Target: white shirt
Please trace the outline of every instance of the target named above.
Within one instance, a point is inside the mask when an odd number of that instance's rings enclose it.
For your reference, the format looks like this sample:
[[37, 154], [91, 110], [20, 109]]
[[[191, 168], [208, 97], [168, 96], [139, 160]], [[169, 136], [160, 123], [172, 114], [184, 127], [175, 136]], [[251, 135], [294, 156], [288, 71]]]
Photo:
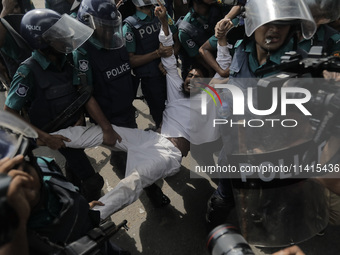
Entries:
[[[178, 72], [176, 59], [174, 55], [167, 58], [161, 58], [163, 65], [167, 72], [166, 78], [167, 82], [167, 102], [166, 107], [163, 113], [163, 121], [161, 130], [161, 134], [166, 137], [184, 137], [193, 144], [197, 145], [200, 144], [214, 141], [219, 138], [219, 131], [217, 127], [213, 127], [213, 121], [216, 117], [216, 107], [212, 99], [208, 96], [207, 105], [207, 109], [210, 109], [207, 115], [202, 115], [201, 110], [201, 94], [197, 94], [189, 98], [184, 96], [181, 90], [183, 81]], [[165, 36], [163, 30], [160, 31], [159, 38], [160, 42], [165, 46], [169, 46], [173, 45], [172, 34]]]

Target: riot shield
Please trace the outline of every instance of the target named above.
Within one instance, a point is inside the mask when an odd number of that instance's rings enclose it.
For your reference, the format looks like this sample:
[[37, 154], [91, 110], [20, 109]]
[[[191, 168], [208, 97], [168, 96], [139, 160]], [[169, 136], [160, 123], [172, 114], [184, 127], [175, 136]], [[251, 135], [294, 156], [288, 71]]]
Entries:
[[[249, 243], [253, 245], [268, 247], [279, 247], [301, 242], [309, 239], [327, 226], [329, 214], [325, 190], [314, 178], [318, 174], [316, 170], [324, 146], [327, 141], [318, 144], [312, 143], [318, 128], [318, 124], [313, 115], [313, 105], [308, 105], [313, 99], [313, 92], [306, 88], [290, 87], [282, 80], [279, 86], [263, 86], [263, 80], [253, 79], [234, 79], [222, 88], [221, 97], [228, 101], [228, 105], [232, 108], [232, 114], [226, 119], [220, 121], [221, 134], [225, 139], [224, 150], [229, 172], [221, 178], [232, 178], [233, 190], [240, 227], [242, 234]], [[315, 151], [313, 160], [305, 162], [306, 152]]]

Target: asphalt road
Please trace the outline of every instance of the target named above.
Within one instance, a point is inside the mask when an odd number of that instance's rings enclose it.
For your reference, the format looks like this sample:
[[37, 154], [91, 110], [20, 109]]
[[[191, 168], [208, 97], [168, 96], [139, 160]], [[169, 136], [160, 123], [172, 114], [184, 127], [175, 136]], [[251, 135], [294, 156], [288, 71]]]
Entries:
[[[206, 207], [206, 202], [216, 187], [216, 180], [212, 180], [208, 177], [204, 178], [191, 178], [196, 175], [192, 171], [197, 163], [189, 156], [183, 159], [181, 171], [174, 176], [158, 181], [163, 191], [171, 200], [171, 204], [163, 208], [154, 208], [144, 193], [139, 200], [113, 215], [111, 219], [117, 224], [126, 219], [130, 229], [126, 231], [122, 229], [112, 238], [117, 245], [129, 251], [134, 255], [204, 255], [208, 254], [206, 247], [207, 233], [204, 218]], [[328, 226], [324, 236], [316, 236], [300, 244], [307, 255], [335, 255], [340, 254], [340, 227]], [[105, 179], [105, 185], [103, 189], [104, 194], [115, 186], [123, 176], [117, 167], [110, 164], [110, 152], [107, 148], [97, 147], [86, 150], [94, 167]], [[140, 113], [137, 119], [138, 127], [143, 129], [152, 125], [147, 105], [142, 100], [135, 100], [134, 104]], [[62, 167], [66, 161], [58, 152], [43, 148], [36, 150], [36, 154], [54, 157]], [[270, 254], [279, 248], [263, 249], [252, 247], [256, 255]], [[32, 0], [37, 8], [43, 8], [45, 3], [41, 0]], [[237, 224], [237, 217], [234, 211], [229, 218], [231, 223]], [[4, 104], [4, 93], [0, 92], [0, 106]]]

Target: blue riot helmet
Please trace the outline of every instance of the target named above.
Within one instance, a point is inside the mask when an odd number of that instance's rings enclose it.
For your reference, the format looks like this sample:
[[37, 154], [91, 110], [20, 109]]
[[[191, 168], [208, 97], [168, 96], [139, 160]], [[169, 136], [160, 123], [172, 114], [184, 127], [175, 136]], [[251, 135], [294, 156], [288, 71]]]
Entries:
[[61, 15], [53, 10], [45, 9], [34, 9], [25, 14], [22, 19], [20, 31], [23, 37], [33, 49], [37, 49], [42, 50], [48, 48], [49, 46], [62, 53], [69, 53], [81, 46], [92, 34], [93, 30], [66, 14]]
[[117, 9], [116, 4], [111, 0], [83, 0], [80, 5], [77, 17], [79, 21], [90, 27], [94, 29], [94, 33], [90, 40], [90, 42], [97, 46], [110, 50], [115, 49], [121, 48], [125, 44], [125, 40], [122, 31], [122, 18], [120, 13]]

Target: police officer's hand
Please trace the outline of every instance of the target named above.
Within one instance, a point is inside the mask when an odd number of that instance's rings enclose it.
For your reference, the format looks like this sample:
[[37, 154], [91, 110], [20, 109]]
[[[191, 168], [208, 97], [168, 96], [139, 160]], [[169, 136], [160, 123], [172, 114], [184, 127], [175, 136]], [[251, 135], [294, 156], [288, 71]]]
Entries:
[[157, 1], [159, 6], [156, 6], [154, 10], [154, 13], [163, 24], [167, 23], [167, 14], [166, 16], [167, 12], [166, 7], [158, 0]]
[[21, 12], [21, 10], [19, 4], [17, 0], [2, 0], [2, 4], [3, 8], [1, 14], [2, 17], [7, 15], [10, 14], [20, 14]]
[[45, 133], [43, 135], [39, 135], [39, 137], [37, 140], [37, 145], [42, 146], [47, 146], [52, 149], [55, 150], [61, 149], [66, 147], [64, 141], [66, 142], [70, 142], [71, 140], [68, 138], [61, 135], [53, 135]]
[[89, 208], [91, 209], [96, 206], [104, 206], [106, 205], [102, 203], [102, 202], [94, 200], [94, 201], [89, 202]]
[[225, 37], [227, 33], [233, 26], [233, 24], [229, 18], [224, 18], [218, 22], [217, 23], [215, 26], [215, 37], [219, 39], [220, 38]]
[[163, 46], [160, 42], [160, 45], [158, 49], [158, 53], [160, 57], [165, 57], [163, 58], [170, 57], [173, 53], [173, 47], [171, 46]]
[[31, 211], [30, 205], [30, 201], [34, 200], [37, 195], [34, 191], [34, 181], [33, 177], [29, 174], [20, 170], [14, 169], [14, 167], [23, 162], [23, 155], [19, 155], [11, 159], [6, 158], [0, 159], [0, 172], [7, 174], [13, 178], [9, 186], [7, 193], [7, 200], [10, 205], [17, 213], [22, 223], [26, 223]]
[[104, 130], [103, 128], [103, 144], [109, 146], [113, 147], [116, 143], [118, 140], [119, 144], [122, 140], [121, 136], [113, 129], [111, 125], [109, 126], [111, 127]]
[[163, 75], [166, 75], [167, 73], [166, 69], [165, 69], [163, 64], [161, 61], [158, 66], [159, 69]]
[[118, 10], [120, 6], [124, 5], [124, 1], [123, 0], [119, 0], [117, 4], [116, 3], [116, 7]]
[[305, 254], [298, 246], [294, 245], [294, 246], [289, 247], [285, 249], [279, 251], [273, 254], [274, 255], [305, 255]]
[[331, 72], [324, 70], [323, 73], [324, 78], [328, 80], [340, 81], [340, 73], [336, 72]]
[[4, 158], [0, 160], [0, 173], [2, 173], [6, 174], [16, 166], [22, 163], [24, 158], [23, 155], [18, 155], [11, 159], [10, 159], [7, 157]]

